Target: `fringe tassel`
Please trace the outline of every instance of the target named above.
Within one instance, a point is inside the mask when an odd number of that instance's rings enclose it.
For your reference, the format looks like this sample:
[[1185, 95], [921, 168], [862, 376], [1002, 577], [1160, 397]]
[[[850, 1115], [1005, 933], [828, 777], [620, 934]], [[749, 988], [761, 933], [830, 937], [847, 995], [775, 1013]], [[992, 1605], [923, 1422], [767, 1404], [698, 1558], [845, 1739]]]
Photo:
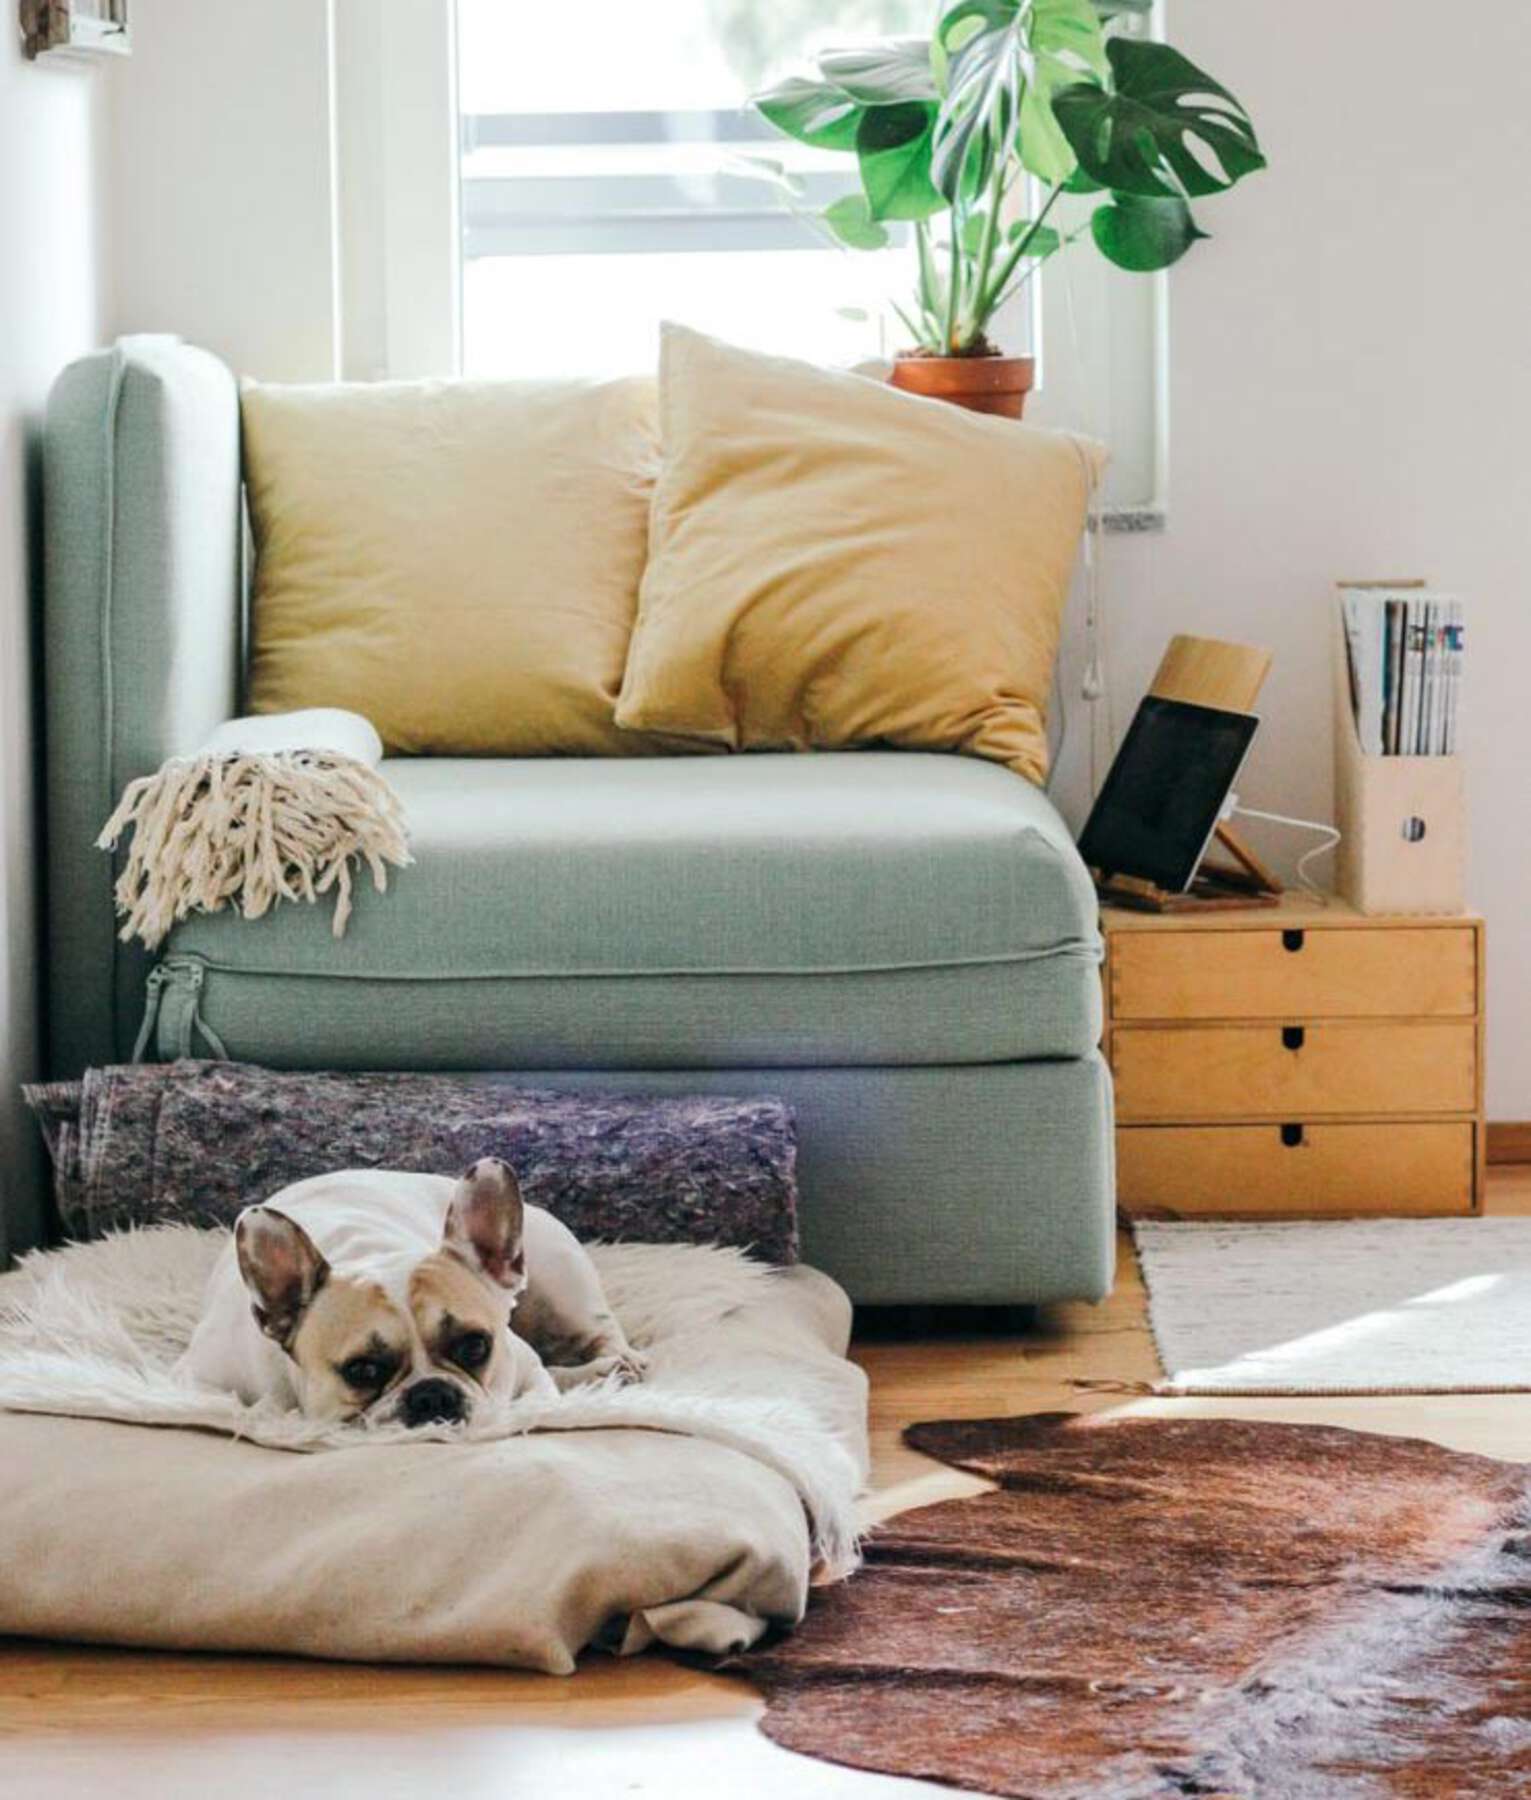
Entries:
[[115, 892], [124, 943], [137, 936], [152, 951], [192, 912], [218, 912], [232, 903], [247, 920], [261, 917], [281, 899], [312, 902], [334, 890], [333, 935], [342, 937], [352, 910], [352, 862], [366, 862], [378, 893], [387, 891], [387, 865], [403, 868], [411, 864], [402, 805], [378, 769], [336, 751], [298, 750], [267, 753], [210, 753], [168, 761], [157, 773], [131, 782], [96, 844], [111, 851], [130, 826], [134, 835]]

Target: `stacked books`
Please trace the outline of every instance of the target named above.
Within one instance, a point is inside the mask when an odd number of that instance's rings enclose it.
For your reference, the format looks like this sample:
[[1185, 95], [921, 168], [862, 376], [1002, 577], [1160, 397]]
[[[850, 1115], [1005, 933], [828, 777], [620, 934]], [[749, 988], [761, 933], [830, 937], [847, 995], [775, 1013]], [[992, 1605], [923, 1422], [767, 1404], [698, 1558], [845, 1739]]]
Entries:
[[1350, 692], [1362, 752], [1382, 756], [1443, 756], [1457, 753], [1464, 632], [1463, 606], [1459, 600], [1417, 587], [1343, 586], [1339, 591], [1347, 655]]

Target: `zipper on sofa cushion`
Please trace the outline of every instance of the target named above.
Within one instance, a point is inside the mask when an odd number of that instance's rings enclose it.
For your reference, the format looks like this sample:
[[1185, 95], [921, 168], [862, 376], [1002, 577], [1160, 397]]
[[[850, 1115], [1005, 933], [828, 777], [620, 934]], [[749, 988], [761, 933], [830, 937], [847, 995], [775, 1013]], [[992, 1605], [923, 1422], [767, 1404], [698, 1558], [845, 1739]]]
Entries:
[[143, 1062], [152, 1042], [160, 1061], [192, 1057], [198, 1034], [216, 1060], [230, 1060], [225, 1045], [200, 1015], [199, 999], [206, 977], [206, 966], [200, 958], [182, 955], [166, 957], [149, 972], [146, 985], [145, 1009], [131, 1057], [134, 1064]]

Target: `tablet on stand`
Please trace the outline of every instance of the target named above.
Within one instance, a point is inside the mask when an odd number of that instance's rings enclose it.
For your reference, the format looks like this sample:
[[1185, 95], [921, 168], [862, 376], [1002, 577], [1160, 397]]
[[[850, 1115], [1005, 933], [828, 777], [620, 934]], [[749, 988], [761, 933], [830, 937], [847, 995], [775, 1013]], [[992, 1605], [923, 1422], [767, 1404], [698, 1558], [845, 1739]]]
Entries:
[[[1078, 846], [1103, 898], [1138, 910], [1179, 911], [1275, 905], [1281, 889], [1274, 876], [1226, 825], [1234, 804], [1234, 787], [1259, 724], [1257, 716], [1150, 694], [1142, 701], [1081, 834]], [[1233, 864], [1208, 864], [1205, 859], [1215, 839], [1231, 854]]]

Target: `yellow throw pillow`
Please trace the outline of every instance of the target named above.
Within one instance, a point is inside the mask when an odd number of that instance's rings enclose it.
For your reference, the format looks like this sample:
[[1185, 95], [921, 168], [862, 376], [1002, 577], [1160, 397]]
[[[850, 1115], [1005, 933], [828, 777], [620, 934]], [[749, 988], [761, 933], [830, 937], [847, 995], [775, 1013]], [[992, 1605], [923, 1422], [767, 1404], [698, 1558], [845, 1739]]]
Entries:
[[663, 455], [639, 611], [616, 716], [621, 727], [691, 735], [737, 749], [849, 747], [874, 743], [979, 754], [1040, 782], [1047, 769], [1045, 718], [1063, 608], [1102, 450], [1086, 441], [908, 395], [878, 382], [732, 348], [693, 331], [667, 325], [661, 354], [660, 415]]
[[644, 563], [658, 445], [652, 380], [608, 382], [395, 383], [328, 386], [244, 385], [242, 399], [245, 469], [256, 547], [249, 704], [257, 713], [340, 706], [366, 715], [392, 752], [465, 755], [638, 754], [654, 747], [613, 722]]

